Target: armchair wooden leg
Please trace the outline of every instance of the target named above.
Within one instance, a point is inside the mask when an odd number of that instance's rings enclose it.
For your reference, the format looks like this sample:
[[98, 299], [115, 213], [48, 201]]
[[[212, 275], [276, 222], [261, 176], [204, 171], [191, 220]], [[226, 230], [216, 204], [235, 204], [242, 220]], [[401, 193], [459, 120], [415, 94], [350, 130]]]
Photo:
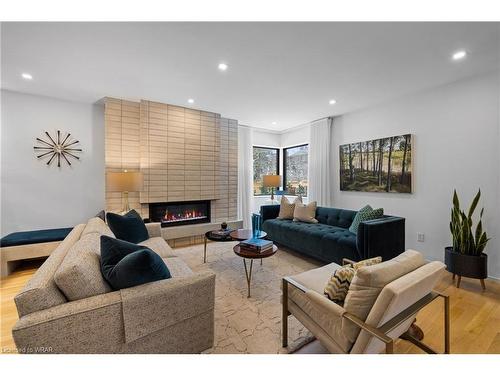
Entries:
[[386, 354], [393, 354], [394, 352], [394, 341], [392, 340], [386, 343]]
[[407, 331], [407, 333], [416, 339], [422, 341], [424, 337], [424, 334], [422, 330], [416, 323], [416, 318], [414, 321]]
[[450, 353], [450, 315], [449, 296], [443, 296], [444, 300], [444, 333], [445, 347], [444, 351], [446, 355]]
[[288, 285], [287, 281], [283, 278], [282, 285], [282, 347], [285, 347], [284, 348], [288, 346]]

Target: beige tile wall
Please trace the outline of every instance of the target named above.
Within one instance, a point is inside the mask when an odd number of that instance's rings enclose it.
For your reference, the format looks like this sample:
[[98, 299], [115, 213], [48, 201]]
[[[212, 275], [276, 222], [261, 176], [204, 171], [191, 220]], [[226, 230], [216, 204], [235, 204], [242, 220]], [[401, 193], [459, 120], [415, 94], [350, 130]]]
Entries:
[[[139, 108], [139, 103], [111, 98], [106, 98], [105, 103], [105, 162], [106, 172], [115, 172], [124, 170], [135, 171], [139, 171], [140, 167], [139, 158], [139, 145], [140, 141], [139, 132], [140, 113]], [[119, 192], [109, 192], [106, 186], [106, 211], [121, 211], [123, 206], [122, 199], [122, 194]], [[141, 210], [141, 206], [139, 196], [139, 192], [129, 192], [129, 199], [130, 207], [139, 211]]]
[[[138, 169], [144, 173], [144, 189], [139, 193], [130, 193], [130, 205], [139, 210], [144, 218], [149, 215], [148, 203], [193, 200], [212, 200], [212, 221], [236, 220], [237, 216], [237, 121], [221, 118], [219, 114], [143, 100], [139, 103], [128, 102], [117, 99], [107, 98], [105, 107], [106, 123], [106, 170]], [[106, 192], [107, 209], [118, 210], [121, 206], [120, 193]]]

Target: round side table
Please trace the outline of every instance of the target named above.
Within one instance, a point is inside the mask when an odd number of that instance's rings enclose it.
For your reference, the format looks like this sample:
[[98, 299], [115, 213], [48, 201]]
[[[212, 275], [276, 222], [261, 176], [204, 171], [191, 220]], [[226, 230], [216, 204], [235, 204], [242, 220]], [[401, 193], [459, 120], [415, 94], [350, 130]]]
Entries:
[[[269, 257], [273, 255], [277, 252], [278, 248], [274, 243], [272, 248], [262, 252], [255, 252], [251, 251], [241, 248], [239, 244], [232, 247], [235, 254], [243, 258], [244, 265], [246, 278], [247, 282], [248, 293], [247, 298], [250, 298], [251, 294], [250, 295], [251, 285], [251, 281], [253, 262], [254, 259], [261, 259]], [[247, 266], [247, 258], [250, 262], [249, 269]]]
[[220, 231], [218, 230], [212, 230], [214, 231], [209, 231], [205, 233], [204, 242], [204, 261], [202, 262], [206, 263], [207, 255], [207, 240], [209, 240], [217, 242], [221, 242], [234, 241], [234, 240], [229, 234], [224, 237], [216, 236], [212, 235], [215, 233]]

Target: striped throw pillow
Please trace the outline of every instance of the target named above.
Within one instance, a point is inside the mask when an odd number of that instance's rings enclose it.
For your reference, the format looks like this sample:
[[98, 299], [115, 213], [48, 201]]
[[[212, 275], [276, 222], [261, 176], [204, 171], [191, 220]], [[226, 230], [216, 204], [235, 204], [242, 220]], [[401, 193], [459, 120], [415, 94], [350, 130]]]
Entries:
[[374, 258], [366, 259], [356, 263], [346, 265], [335, 270], [324, 290], [324, 294], [332, 301], [342, 304], [346, 297], [350, 287], [350, 285], [356, 273], [360, 268], [377, 264], [382, 262], [382, 258], [380, 256]]
[[333, 274], [327, 284], [324, 290], [324, 294], [331, 300], [335, 302], [343, 302], [345, 299], [349, 289], [351, 282], [355, 275], [356, 271], [351, 265], [346, 265], [335, 270]]

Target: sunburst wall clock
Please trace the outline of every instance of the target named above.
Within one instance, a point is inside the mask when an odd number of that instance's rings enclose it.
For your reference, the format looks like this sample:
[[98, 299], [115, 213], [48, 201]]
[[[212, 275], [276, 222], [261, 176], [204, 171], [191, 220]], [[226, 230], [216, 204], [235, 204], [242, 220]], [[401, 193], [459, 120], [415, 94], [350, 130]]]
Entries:
[[69, 167], [71, 164], [70, 159], [74, 159], [79, 160], [80, 158], [77, 154], [83, 151], [79, 147], [79, 141], [72, 138], [70, 133], [68, 133], [63, 137], [60, 130], [57, 130], [56, 136], [51, 136], [46, 130], [43, 137], [46, 139], [36, 138], [37, 144], [34, 148], [38, 160], [43, 158], [48, 159], [46, 164], [49, 165], [57, 160], [57, 166], [61, 168], [61, 163], [65, 161]]

